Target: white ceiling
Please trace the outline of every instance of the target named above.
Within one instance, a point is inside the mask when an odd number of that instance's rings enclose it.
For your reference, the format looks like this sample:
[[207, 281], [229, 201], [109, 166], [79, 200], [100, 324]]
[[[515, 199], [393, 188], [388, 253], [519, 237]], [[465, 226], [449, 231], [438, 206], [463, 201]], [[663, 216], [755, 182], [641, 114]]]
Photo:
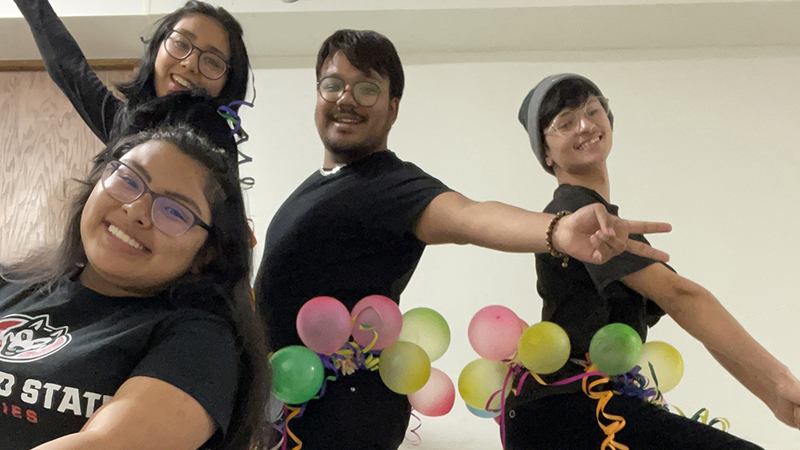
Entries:
[[[491, 7], [481, 7], [485, 2], [474, 0], [400, 0], [396, 1], [322, 0], [300, 0], [295, 3], [285, 3], [279, 0], [229, 0], [214, 2], [229, 8], [244, 25], [249, 54], [255, 58], [312, 57], [326, 36], [340, 28], [374, 29], [388, 36], [396, 45], [401, 55], [554, 51], [725, 48], [787, 46], [800, 48], [800, 1], [775, 1], [725, 2], [715, 0], [692, 4], [684, 0], [663, 1], [649, 0], [573, 0], [571, 6], [556, 6], [553, 1], [496, 0]], [[183, 3], [179, 0], [143, 0], [140, 6], [115, 9], [94, 7], [98, 0], [84, 0], [81, 5], [74, 3], [67, 11], [79, 16], [64, 17], [64, 21], [89, 58], [135, 58], [141, 56], [142, 46], [139, 39], [162, 14]], [[0, 60], [38, 59], [38, 54], [25, 22], [5, 5], [0, 12]], [[57, 11], [61, 12], [66, 8], [54, 0]], [[87, 15], [99, 10], [111, 15]]]

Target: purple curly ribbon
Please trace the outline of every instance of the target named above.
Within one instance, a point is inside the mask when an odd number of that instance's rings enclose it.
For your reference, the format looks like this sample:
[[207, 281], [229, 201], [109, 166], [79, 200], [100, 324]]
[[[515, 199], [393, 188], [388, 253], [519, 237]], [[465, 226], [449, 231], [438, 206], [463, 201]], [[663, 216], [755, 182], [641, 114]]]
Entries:
[[221, 110], [227, 114], [230, 115], [234, 123], [234, 128], [231, 132], [231, 137], [235, 136], [241, 129], [241, 119], [237, 112], [230, 107], [235, 106], [244, 105], [253, 108], [254, 104], [249, 102], [243, 101], [233, 101], [226, 106], [224, 105], [219, 107], [218, 110]]
[[613, 390], [623, 396], [637, 398], [643, 400], [647, 400], [658, 397], [660, 393], [657, 388], [647, 388], [648, 382], [645, 376], [640, 373], [641, 367], [637, 365], [632, 370], [627, 373], [619, 375], [612, 382], [612, 386]]
[[421, 419], [415, 412], [412, 407], [411, 416], [415, 418], [418, 422], [417, 426], [410, 430], [409, 433], [413, 434], [417, 438], [416, 442], [412, 441], [406, 437], [407, 440], [411, 441], [413, 446], [417, 446], [421, 444], [422, 439], [417, 431], [421, 428], [422, 423]]

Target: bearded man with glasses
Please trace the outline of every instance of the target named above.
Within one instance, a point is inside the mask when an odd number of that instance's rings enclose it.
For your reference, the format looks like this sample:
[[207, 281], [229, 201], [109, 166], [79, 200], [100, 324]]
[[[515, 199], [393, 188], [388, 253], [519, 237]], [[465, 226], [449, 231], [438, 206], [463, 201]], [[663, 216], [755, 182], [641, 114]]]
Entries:
[[[560, 220], [549, 245], [545, 233], [554, 216], [531, 212], [496, 202], [475, 202], [454, 191], [413, 164], [404, 161], [388, 148], [388, 134], [396, 119], [404, 85], [404, 72], [395, 48], [387, 38], [372, 31], [339, 30], [323, 43], [317, 58], [317, 96], [315, 122], [324, 147], [323, 164], [295, 190], [276, 213], [267, 231], [264, 254], [255, 286], [257, 304], [268, 325], [274, 349], [302, 343], [295, 327], [298, 312], [305, 302], [316, 296], [333, 296], [351, 309], [365, 295], [380, 294], [398, 302], [427, 244], [473, 244], [504, 251], [527, 252], [559, 251], [598, 264], [625, 250], [664, 260], [666, 255], [642, 243], [627, 240], [628, 232], [669, 231], [669, 225], [621, 220], [596, 207], [588, 207]], [[388, 390], [376, 371], [360, 370], [327, 383], [323, 397], [308, 402], [301, 417], [291, 419], [290, 428], [308, 450], [348, 449], [357, 450], [396, 449], [402, 443], [411, 413], [407, 397]]]

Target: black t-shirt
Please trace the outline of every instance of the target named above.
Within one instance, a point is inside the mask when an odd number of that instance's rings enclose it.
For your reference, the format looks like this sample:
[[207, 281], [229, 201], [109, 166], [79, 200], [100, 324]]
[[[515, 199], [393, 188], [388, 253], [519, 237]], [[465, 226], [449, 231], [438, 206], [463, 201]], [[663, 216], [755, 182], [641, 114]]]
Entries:
[[[583, 359], [588, 351], [590, 341], [597, 330], [610, 323], [625, 323], [637, 331], [642, 339], [646, 339], [648, 326], [653, 326], [664, 313], [656, 304], [625, 285], [621, 279], [648, 266], [656, 261], [625, 252], [599, 266], [570, 259], [567, 268], [561, 267], [561, 259], [554, 258], [548, 253], [536, 254], [537, 288], [543, 302], [542, 320], [555, 322], [564, 328], [570, 337], [572, 349], [571, 356]], [[562, 184], [554, 191], [554, 198], [544, 210], [549, 213], [556, 213], [562, 210], [573, 211], [593, 203], [602, 203], [610, 214], [618, 215], [618, 206], [607, 203], [596, 191], [584, 187]], [[647, 243], [643, 235], [630, 235], [631, 239]]]
[[300, 308], [309, 299], [322, 295], [335, 297], [350, 309], [363, 297], [374, 294], [384, 295], [398, 302], [426, 246], [414, 233], [414, 227], [421, 214], [434, 198], [449, 188], [411, 163], [401, 161], [391, 150], [372, 154], [326, 177], [316, 171], [295, 190], [275, 214], [267, 231], [264, 253], [255, 286], [260, 312], [266, 316], [274, 349], [302, 343], [297, 335], [295, 320]]
[[[561, 266], [562, 259], [553, 257], [548, 253], [536, 253], [537, 289], [543, 301], [542, 320], [557, 323], [569, 334], [571, 348], [571, 358], [585, 360], [591, 339], [600, 328], [611, 323], [624, 323], [636, 330], [644, 341], [647, 335], [647, 329], [658, 321], [665, 313], [658, 305], [625, 285], [620, 279], [653, 264], [657, 261], [624, 252], [601, 266], [570, 259], [566, 268]], [[593, 189], [561, 183], [554, 193], [554, 198], [543, 211], [553, 214], [563, 210], [573, 212], [589, 204], [602, 203], [610, 214], [618, 215], [618, 207], [607, 202]], [[565, 385], [544, 387], [529, 378], [517, 398], [510, 396], [506, 408], [506, 412], [519, 404], [556, 394], [581, 392], [581, 384], [577, 382]], [[560, 371], [541, 377], [548, 382], [554, 382], [582, 372], [582, 367], [569, 361]], [[647, 243], [643, 235], [633, 234], [629, 238]]]
[[[411, 163], [401, 161], [393, 152], [385, 151], [372, 154], [327, 177], [315, 172], [287, 199], [273, 218], [267, 232], [264, 254], [255, 287], [260, 311], [266, 318], [274, 348], [301, 343], [296, 330], [296, 318], [300, 308], [308, 299], [323, 295], [335, 297], [350, 309], [363, 297], [374, 294], [384, 295], [398, 302], [426, 246], [414, 233], [414, 227], [421, 214], [435, 197], [449, 190], [446, 186]], [[291, 421], [289, 426], [309, 450], [340, 448], [360, 450], [397, 448], [402, 442], [410, 416], [410, 406], [406, 398], [389, 390], [379, 378], [378, 372], [361, 371], [328, 384], [325, 395], [309, 402], [302, 416]]]
[[213, 447], [228, 427], [237, 388], [238, 357], [232, 328], [223, 319], [200, 310], [169, 307], [166, 298], [107, 297], [84, 287], [78, 282], [62, 279], [50, 294], [24, 284], [0, 282], [0, 437], [2, 450], [26, 450], [64, 435], [79, 431], [93, 413], [113, 396], [116, 391], [129, 377], [144, 376], [159, 379], [179, 388], [199, 401], [221, 430], [207, 445]]

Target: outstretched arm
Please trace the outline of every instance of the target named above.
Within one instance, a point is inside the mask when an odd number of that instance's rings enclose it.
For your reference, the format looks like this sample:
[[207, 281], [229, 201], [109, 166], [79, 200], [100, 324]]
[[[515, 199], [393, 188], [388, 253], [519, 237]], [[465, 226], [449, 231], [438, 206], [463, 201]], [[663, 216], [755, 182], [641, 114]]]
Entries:
[[[454, 243], [459, 244], [471, 244], [502, 251], [539, 253], [548, 251], [545, 238], [547, 228], [554, 215], [533, 212], [498, 202], [476, 202], [456, 192], [447, 192], [436, 197], [421, 215], [415, 230], [418, 237], [428, 244]], [[668, 255], [640, 242], [628, 239], [629, 233], [650, 233], [671, 231], [669, 224], [650, 222], [633, 222], [620, 219], [610, 214], [599, 204], [593, 204], [582, 208], [560, 220], [553, 233], [553, 245], [557, 251], [564, 252], [582, 261], [599, 264], [625, 251], [666, 262]]]
[[800, 383], [785, 365], [781, 363], [753, 338], [713, 295], [701, 286], [676, 274], [660, 264], [654, 264], [623, 278], [624, 283], [644, 296], [653, 300], [683, 328], [702, 343], [722, 366], [770, 408], [778, 419], [790, 426], [800, 428]]
[[103, 405], [88, 421], [80, 432], [67, 435], [39, 446], [32, 450], [65, 450], [92, 449], [136, 450], [140, 449], [165, 450], [195, 450], [211, 437], [217, 426], [202, 406], [188, 394], [174, 386], [158, 379], [146, 377], [133, 377], [125, 382], [118, 390], [111, 401]]
[[49, 75], [54, 82], [67, 96], [82, 118], [103, 143], [107, 143], [115, 115], [122, 104], [109, 90], [90, 67], [77, 43], [56, 14], [47, 0], [14, 0], [28, 23]]

